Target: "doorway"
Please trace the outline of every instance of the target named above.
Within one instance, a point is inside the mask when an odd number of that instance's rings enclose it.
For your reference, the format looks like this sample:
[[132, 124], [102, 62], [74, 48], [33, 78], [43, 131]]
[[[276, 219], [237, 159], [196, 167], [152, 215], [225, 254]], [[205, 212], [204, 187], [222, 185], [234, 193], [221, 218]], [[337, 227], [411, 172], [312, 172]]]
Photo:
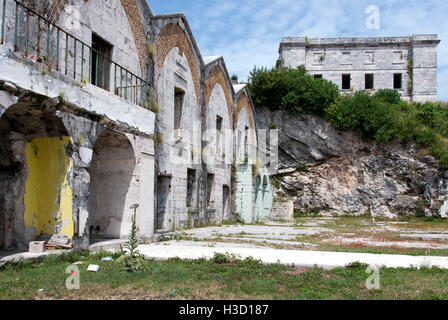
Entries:
[[[97, 140], [95, 146], [90, 171], [91, 178], [89, 206], [90, 210], [90, 231], [91, 239], [119, 239], [129, 235], [129, 222], [134, 210], [129, 207], [133, 204], [127, 202], [128, 196], [136, 162], [134, 152], [131, 144], [126, 136], [112, 131], [106, 130]], [[128, 223], [123, 223], [124, 219]]]
[[230, 187], [226, 185], [224, 185], [223, 188], [223, 202], [222, 209], [223, 207], [222, 217], [222, 221], [229, 220], [230, 214], [230, 209], [229, 211], [230, 205]]
[[157, 182], [157, 212], [156, 231], [162, 231], [169, 230], [170, 226], [169, 214], [170, 210], [171, 202], [170, 200], [171, 196], [171, 176], [159, 176]]

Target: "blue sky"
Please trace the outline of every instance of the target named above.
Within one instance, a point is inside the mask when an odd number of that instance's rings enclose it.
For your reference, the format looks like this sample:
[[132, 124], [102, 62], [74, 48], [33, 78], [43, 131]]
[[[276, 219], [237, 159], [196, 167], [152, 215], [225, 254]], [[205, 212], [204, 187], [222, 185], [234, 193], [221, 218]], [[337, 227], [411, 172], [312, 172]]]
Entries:
[[[240, 80], [245, 81], [254, 66], [274, 66], [278, 56], [278, 47], [283, 36], [334, 37], [383, 36], [405, 36], [426, 33], [437, 33], [442, 41], [439, 47], [438, 62], [439, 66], [438, 79], [439, 100], [448, 100], [448, 0], [397, 0], [393, 1], [361, 0], [148, 0], [149, 5], [154, 14], [182, 12], [186, 15], [202, 56], [223, 56], [230, 74], [237, 74]], [[380, 30], [368, 30], [365, 25], [367, 17], [366, 8], [371, 5], [376, 5], [380, 10]]]

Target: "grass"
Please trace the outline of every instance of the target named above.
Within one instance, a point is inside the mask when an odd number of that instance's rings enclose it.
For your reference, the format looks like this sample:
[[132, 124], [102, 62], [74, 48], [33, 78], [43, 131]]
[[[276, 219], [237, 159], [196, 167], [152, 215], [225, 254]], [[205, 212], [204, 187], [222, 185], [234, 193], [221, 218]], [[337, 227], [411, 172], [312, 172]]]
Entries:
[[[124, 273], [117, 262], [101, 262], [102, 254], [87, 256], [83, 259], [75, 254], [71, 256], [49, 257], [41, 263], [23, 263], [13, 266], [8, 266], [0, 271], [0, 299], [170, 299], [169, 295], [175, 288], [176, 292], [172, 299], [191, 299], [195, 300], [210, 299], [261, 299], [274, 300], [331, 299], [448, 299], [448, 271], [437, 269], [381, 269], [381, 290], [368, 290], [365, 284], [368, 277], [366, 265], [354, 264], [349, 267], [326, 271], [317, 268], [311, 269], [297, 269], [276, 264], [272, 265], [264, 265], [253, 259], [239, 260], [234, 256], [218, 254], [212, 259], [186, 260], [172, 259], [163, 262], [147, 261], [149, 272]], [[81, 290], [72, 291], [65, 288], [65, 281], [68, 276], [65, 271], [69, 264], [79, 259], [85, 263], [80, 266], [81, 274]], [[101, 266], [99, 273], [89, 273], [85, 270], [90, 262]], [[37, 293], [42, 288], [45, 292]]]

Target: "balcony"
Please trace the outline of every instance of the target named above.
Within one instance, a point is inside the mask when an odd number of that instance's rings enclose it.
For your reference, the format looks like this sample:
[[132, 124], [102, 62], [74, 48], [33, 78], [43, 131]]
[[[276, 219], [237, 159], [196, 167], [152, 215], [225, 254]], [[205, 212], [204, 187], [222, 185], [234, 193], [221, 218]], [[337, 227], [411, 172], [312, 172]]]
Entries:
[[151, 104], [151, 88], [150, 84], [129, 70], [112, 60], [100, 41], [93, 40], [91, 46], [72, 35], [51, 21], [51, 17], [46, 17], [16, 0], [0, 0], [1, 15], [0, 44], [9, 48], [25, 61], [30, 61], [42, 64], [42, 74], [55, 71], [73, 79], [73, 84], [79, 86], [91, 84], [122, 98], [133, 104], [148, 108]]

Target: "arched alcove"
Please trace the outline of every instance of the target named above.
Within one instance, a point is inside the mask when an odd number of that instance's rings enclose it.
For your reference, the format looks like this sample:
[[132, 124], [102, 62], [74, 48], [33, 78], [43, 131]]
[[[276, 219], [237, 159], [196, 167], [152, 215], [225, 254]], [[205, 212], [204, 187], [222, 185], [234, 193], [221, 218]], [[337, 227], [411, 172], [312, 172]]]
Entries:
[[125, 219], [129, 218], [133, 212], [131, 208], [132, 204], [127, 202], [136, 161], [135, 156], [131, 143], [125, 135], [108, 130], [100, 135], [96, 142], [90, 169], [91, 180], [90, 185], [89, 214], [89, 220], [91, 240], [110, 239], [124, 238], [129, 232], [128, 227], [130, 223], [123, 223]]
[[69, 182], [69, 173], [72, 167], [71, 152], [71, 140], [61, 119], [55, 115], [53, 111], [43, 105], [34, 105], [19, 102], [7, 109], [0, 119], [0, 248], [7, 250], [26, 250], [30, 241], [47, 240], [54, 234], [62, 235], [72, 238], [74, 233], [72, 208], [72, 194]]

